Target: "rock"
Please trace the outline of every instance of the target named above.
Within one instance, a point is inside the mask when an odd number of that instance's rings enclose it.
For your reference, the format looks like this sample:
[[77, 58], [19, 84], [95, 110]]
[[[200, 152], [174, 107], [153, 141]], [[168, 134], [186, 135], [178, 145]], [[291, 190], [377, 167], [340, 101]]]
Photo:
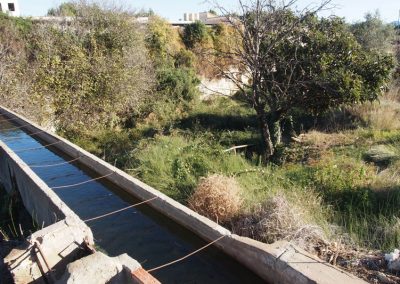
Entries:
[[396, 271], [396, 272], [400, 271], [400, 251], [397, 249], [394, 250], [394, 251], [388, 254], [385, 254], [385, 259], [388, 263], [388, 269], [392, 271]]
[[385, 260], [389, 262], [395, 261], [395, 260], [399, 259], [400, 255], [400, 251], [397, 249], [394, 250], [394, 251], [388, 254], [385, 254]]
[[126, 254], [121, 255], [117, 257], [110, 257], [100, 252], [96, 252], [96, 253], [80, 259], [68, 265], [67, 270], [63, 276], [56, 284], [81, 284], [79, 283], [92, 284], [102, 283], [117, 284], [121, 283], [130, 284], [135, 284], [150, 283], [159, 284], [159, 282], [148, 273], [142, 269], [140, 264]]

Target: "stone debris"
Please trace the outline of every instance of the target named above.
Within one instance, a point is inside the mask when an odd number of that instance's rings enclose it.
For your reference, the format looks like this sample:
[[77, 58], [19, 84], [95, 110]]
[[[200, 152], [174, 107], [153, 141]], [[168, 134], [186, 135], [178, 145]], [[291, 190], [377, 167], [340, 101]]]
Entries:
[[385, 260], [389, 262], [391, 262], [397, 260], [400, 256], [400, 251], [397, 249], [394, 250], [394, 251], [388, 254], [385, 254]]
[[92, 233], [88, 227], [80, 220], [72, 218], [67, 218], [34, 233], [20, 246], [14, 249], [5, 257], [4, 261], [10, 272], [15, 283], [29, 283], [32, 281], [37, 281], [34, 283], [41, 283], [40, 279], [46, 278], [52, 280], [62, 275], [67, 264], [89, 253], [83, 248], [87, 245], [93, 245], [93, 238]]
[[385, 254], [385, 259], [388, 263], [388, 266], [389, 270], [394, 271], [400, 271], [400, 251], [397, 249], [394, 250], [394, 251], [388, 254]]
[[99, 251], [93, 254], [69, 264], [65, 273], [57, 283], [58, 284], [79, 284], [84, 283], [88, 284], [107, 283], [113, 284], [122, 283], [136, 283], [131, 272], [141, 268], [140, 264], [125, 254], [117, 257], [109, 257]]

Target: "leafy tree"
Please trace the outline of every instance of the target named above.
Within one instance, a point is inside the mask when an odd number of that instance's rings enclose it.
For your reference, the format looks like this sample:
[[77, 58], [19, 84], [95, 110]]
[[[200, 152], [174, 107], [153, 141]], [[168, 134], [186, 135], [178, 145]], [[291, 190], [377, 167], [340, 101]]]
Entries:
[[142, 9], [135, 13], [136, 18], [137, 17], [150, 17], [155, 16], [155, 12], [151, 9], [145, 10], [147, 9]]
[[30, 45], [35, 56], [33, 63], [36, 67], [33, 92], [37, 98], [38, 106], [42, 105], [44, 109], [55, 115], [58, 130], [73, 133], [88, 128], [111, 128], [117, 126], [134, 113], [140, 110], [145, 98], [150, 95], [154, 81], [154, 72], [144, 44], [144, 35], [132, 20], [130, 15], [124, 11], [109, 9], [104, 9], [97, 5], [87, 5], [81, 4], [71, 27], [65, 29], [61, 29], [50, 24], [38, 26], [35, 30]]
[[185, 49], [178, 32], [172, 28], [168, 22], [158, 17], [154, 16], [150, 20], [147, 30], [146, 41], [146, 45], [155, 64], [157, 76], [157, 84], [156, 89], [160, 100], [164, 100], [176, 104], [190, 102], [198, 93], [197, 86], [199, 82], [193, 69], [195, 59], [194, 54], [190, 51]]
[[250, 0], [245, 3], [240, 1], [242, 17], [234, 19], [229, 18], [232, 26], [236, 28], [240, 40], [235, 51], [224, 55], [231, 57], [242, 65], [246, 75], [239, 77], [235, 73], [225, 72], [225, 76], [231, 79], [243, 92], [246, 99], [255, 110], [260, 124], [260, 128], [265, 146], [265, 158], [269, 159], [275, 152], [276, 146], [280, 143], [282, 119], [290, 118], [291, 111], [299, 110], [316, 114], [341, 105], [377, 99], [388, 79], [393, 66], [392, 57], [371, 51], [366, 51], [359, 45], [353, 35], [349, 32], [345, 23], [340, 18], [318, 19], [314, 14], [328, 3], [323, 3], [315, 9], [298, 14], [292, 12], [290, 8], [296, 1], [278, 2], [271, 0]]
[[66, 2], [68, 3], [63, 3], [58, 7], [49, 9], [47, 13], [48, 16], [56, 16], [71, 17], [76, 16], [78, 12], [77, 9], [77, 4], [70, 2]]
[[157, 16], [152, 16], [147, 27], [146, 36], [146, 46], [150, 54], [153, 61], [157, 64], [165, 64], [168, 60], [171, 64], [175, 55], [184, 47], [182, 43], [178, 32], [174, 29], [171, 26], [167, 21]]
[[184, 43], [187, 48], [190, 49], [194, 48], [196, 45], [200, 43], [207, 38], [208, 35], [207, 28], [202, 22], [198, 21], [195, 22], [185, 26], [182, 37]]
[[390, 52], [393, 48], [393, 44], [396, 36], [395, 27], [391, 24], [385, 24], [382, 20], [378, 11], [374, 12], [376, 14], [368, 13], [365, 16], [365, 21], [353, 24], [350, 28], [357, 40], [365, 50], [374, 50], [384, 52]]

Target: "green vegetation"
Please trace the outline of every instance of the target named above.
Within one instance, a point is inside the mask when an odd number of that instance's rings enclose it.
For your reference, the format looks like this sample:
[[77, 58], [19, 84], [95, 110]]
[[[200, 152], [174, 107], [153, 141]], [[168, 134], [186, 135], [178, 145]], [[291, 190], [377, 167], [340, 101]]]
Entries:
[[0, 242], [3, 241], [15, 240], [21, 241], [32, 233], [37, 230], [38, 226], [32, 218], [28, 213], [24, 207], [19, 196], [15, 193], [9, 194], [3, 189], [5, 188], [0, 187]]
[[364, 49], [369, 50], [374, 50], [382, 52], [388, 52], [392, 51], [393, 47], [393, 43], [396, 38], [396, 33], [394, 25], [390, 24], [385, 24], [382, 20], [378, 10], [373, 14], [368, 12], [365, 16], [365, 20], [351, 25], [350, 30], [355, 36], [357, 40]]
[[65, 3], [62, 3], [59, 7], [50, 9], [47, 14], [49, 15], [47, 16], [55, 16], [72, 17], [77, 15], [79, 7], [77, 7], [77, 5], [73, 3], [67, 3], [69, 2]]
[[[354, 242], [363, 247], [389, 250], [400, 246], [400, 159], [400, 96], [398, 83], [394, 80], [387, 91], [393, 64], [392, 56], [381, 49], [366, 47], [362, 40], [369, 41], [363, 33], [338, 18], [322, 19], [308, 14], [301, 18], [288, 11], [264, 19], [269, 21], [283, 19], [285, 24], [277, 30], [286, 36], [275, 43], [276, 34], [267, 32], [260, 45], [258, 72], [248, 83], [259, 83], [253, 88], [245, 88], [232, 97], [214, 97], [201, 101], [198, 89], [199, 77], [218, 78], [226, 71], [245, 72], [228, 53], [244, 49], [236, 40], [241, 39], [232, 26], [220, 25], [210, 28], [196, 22], [183, 30], [173, 29], [166, 21], [151, 13], [148, 27], [138, 27], [131, 19], [132, 13], [87, 5], [74, 11], [75, 20], [71, 27], [58, 28], [54, 26], [0, 16], [0, 40], [6, 42], [8, 48], [0, 58], [0, 96], [2, 103], [42, 124], [56, 127], [58, 133], [186, 205], [201, 181], [231, 182], [237, 185], [234, 210], [222, 224], [238, 233], [268, 242], [279, 239], [300, 240], [310, 243], [323, 240]], [[272, 132], [274, 155], [265, 161], [265, 126]], [[212, 184], [208, 183], [204, 195], [213, 192]], [[255, 102], [250, 99], [255, 90], [259, 92]], [[64, 13], [64, 8], [57, 8], [53, 14]], [[202, 210], [213, 208], [215, 216], [215, 206], [201, 206]], [[250, 13], [246, 19], [251, 27], [252, 18]], [[260, 117], [265, 124], [260, 132]], [[211, 57], [204, 50], [214, 50]], [[245, 147], [238, 149], [229, 149], [241, 145]]]
[[342, 18], [332, 17], [326, 19], [315, 16], [318, 11], [307, 11], [298, 14], [291, 10], [293, 2], [288, 3], [275, 2], [261, 5], [259, 1], [248, 1], [248, 4], [239, 3], [244, 14], [238, 26], [234, 25], [239, 35], [235, 51], [226, 56], [234, 56], [236, 62], [240, 62], [241, 70], [248, 70], [245, 78], [233, 76], [231, 71], [227, 74], [240, 88], [244, 97], [257, 113], [263, 142], [265, 161], [273, 158], [282, 140], [282, 128], [284, 123], [291, 125], [296, 122], [295, 112], [318, 114], [337, 107], [368, 101], [374, 101], [382, 94], [382, 90], [390, 80], [390, 75], [394, 66], [392, 56], [362, 49]]
[[197, 21], [193, 23], [186, 26], [185, 26], [182, 37], [185, 45], [188, 49], [192, 49], [193, 48], [198, 44], [199, 44], [205, 40], [207, 36], [208, 35], [206, 25], [199, 21]]

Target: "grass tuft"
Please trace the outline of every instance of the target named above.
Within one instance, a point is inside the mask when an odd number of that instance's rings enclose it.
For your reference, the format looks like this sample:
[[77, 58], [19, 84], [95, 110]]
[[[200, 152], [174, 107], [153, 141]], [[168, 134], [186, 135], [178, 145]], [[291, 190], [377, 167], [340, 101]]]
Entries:
[[323, 230], [320, 226], [307, 222], [307, 213], [303, 208], [288, 200], [284, 195], [280, 193], [262, 203], [258, 204], [251, 210], [237, 219], [233, 226], [235, 232], [241, 235], [268, 243], [272, 243], [279, 240], [285, 239], [296, 243], [303, 247], [307, 246], [311, 243], [315, 243], [325, 239], [325, 234]]
[[240, 211], [242, 203], [242, 198], [240, 197], [241, 191], [240, 186], [234, 178], [215, 174], [205, 178], [201, 178], [199, 183], [193, 194], [188, 201], [189, 207], [200, 214], [209, 218], [219, 223], [224, 223], [230, 221], [233, 217], [237, 216]]

